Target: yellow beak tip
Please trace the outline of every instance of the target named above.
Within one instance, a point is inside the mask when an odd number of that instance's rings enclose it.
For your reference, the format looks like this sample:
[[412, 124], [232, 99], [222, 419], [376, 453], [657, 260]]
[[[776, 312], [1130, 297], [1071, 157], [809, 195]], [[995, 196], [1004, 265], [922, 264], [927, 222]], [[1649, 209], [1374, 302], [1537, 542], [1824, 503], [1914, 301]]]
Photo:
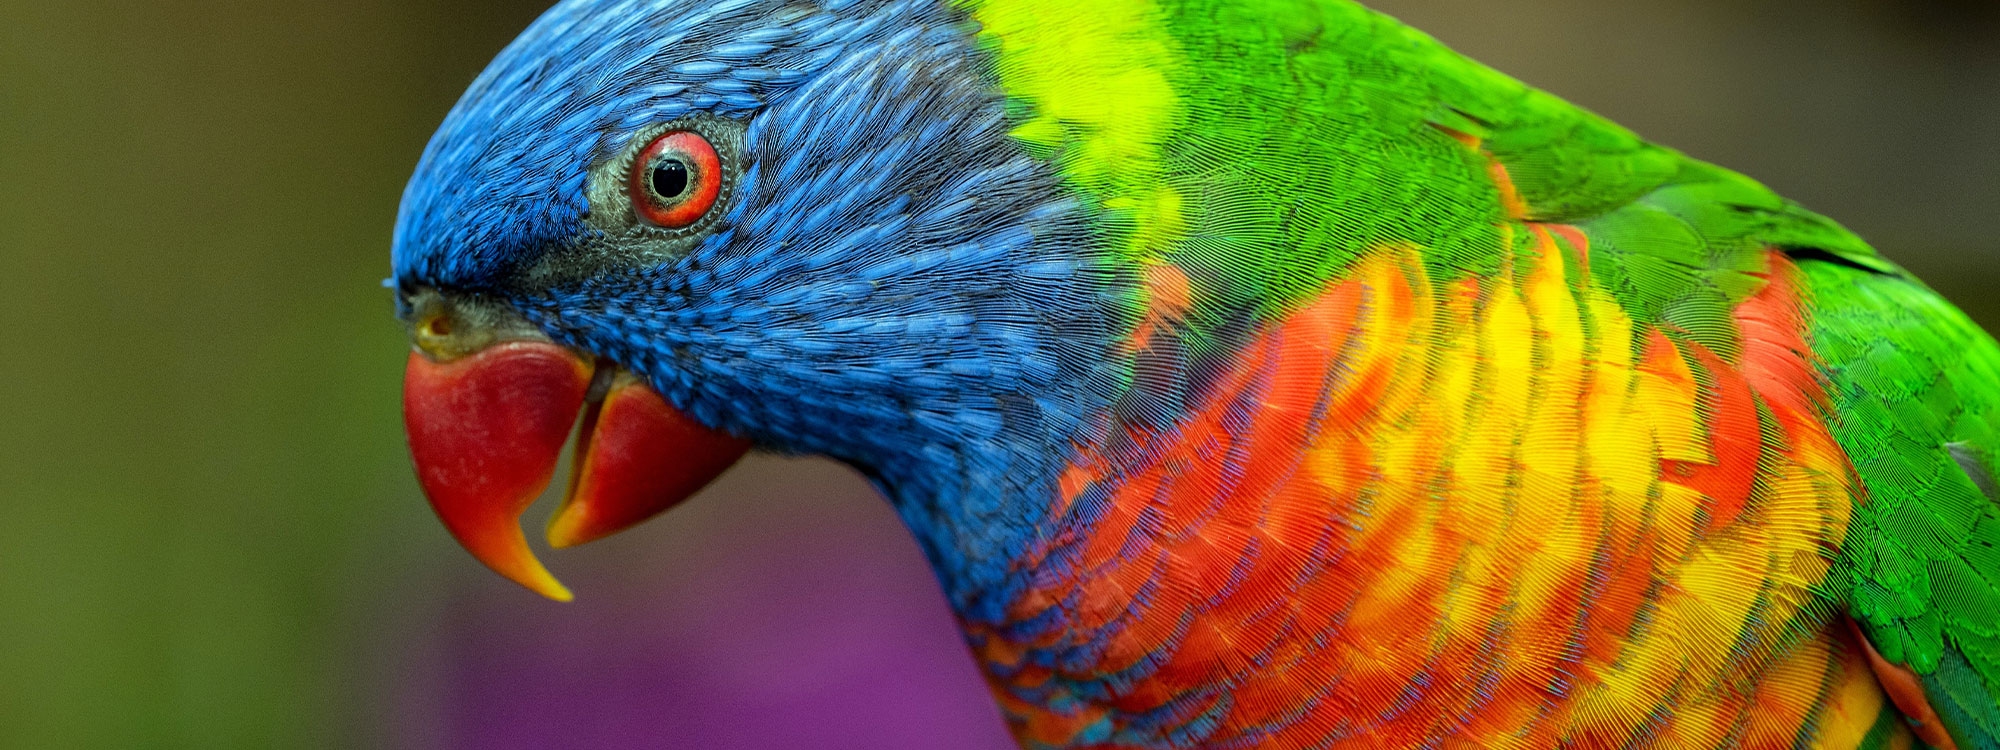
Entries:
[[567, 503], [551, 520], [546, 530], [546, 540], [552, 549], [563, 549], [577, 545], [589, 540], [579, 538], [580, 521], [572, 510], [572, 504]]
[[552, 577], [548, 577], [543, 580], [531, 583], [527, 582], [521, 582], [529, 589], [551, 600], [559, 602], [569, 602], [574, 600], [574, 594], [565, 586]]

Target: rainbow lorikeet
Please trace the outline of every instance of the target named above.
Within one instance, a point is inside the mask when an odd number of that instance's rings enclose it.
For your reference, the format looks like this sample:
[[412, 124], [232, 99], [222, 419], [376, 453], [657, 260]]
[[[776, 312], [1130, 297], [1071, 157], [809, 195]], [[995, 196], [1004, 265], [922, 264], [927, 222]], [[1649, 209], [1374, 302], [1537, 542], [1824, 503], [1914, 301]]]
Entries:
[[558, 548], [618, 531], [686, 498], [752, 447], [841, 459], [874, 480], [921, 543], [1016, 736], [1027, 748], [1344, 747], [2000, 747], [2000, 347], [1967, 317], [1850, 232], [1741, 175], [1687, 157], [1455, 54], [1427, 36], [1344, 0], [565, 0], [539, 20], [479, 77], [431, 142], [405, 195], [392, 253], [398, 311], [413, 335], [404, 407], [421, 484], [451, 532], [486, 564], [540, 593], [569, 596], [528, 551], [517, 517], [549, 478], [576, 414], [584, 415], [569, 495], [548, 531]]

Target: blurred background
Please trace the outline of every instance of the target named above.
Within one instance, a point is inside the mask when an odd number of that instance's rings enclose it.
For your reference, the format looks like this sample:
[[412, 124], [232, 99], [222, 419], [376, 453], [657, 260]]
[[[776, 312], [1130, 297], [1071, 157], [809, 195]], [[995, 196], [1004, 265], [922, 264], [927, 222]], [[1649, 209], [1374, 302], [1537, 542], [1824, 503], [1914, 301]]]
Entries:
[[[886, 507], [852, 472], [826, 462], [754, 458], [668, 518], [549, 561], [581, 598], [570, 606], [547, 603], [478, 568], [427, 513], [403, 454], [397, 386], [406, 345], [380, 286], [398, 193], [431, 129], [483, 64], [547, 4], [530, 0], [349, 0], [335, 4], [231, 0], [0, 0], [0, 509], [0, 748], [1001, 748], [1010, 746], [919, 554]], [[2000, 4], [1984, 0], [1377, 0], [1375, 5], [1506, 71], [1597, 110], [1655, 139], [1749, 173], [1849, 225], [2000, 331], [2000, 239], [1989, 226], [2000, 201]]]

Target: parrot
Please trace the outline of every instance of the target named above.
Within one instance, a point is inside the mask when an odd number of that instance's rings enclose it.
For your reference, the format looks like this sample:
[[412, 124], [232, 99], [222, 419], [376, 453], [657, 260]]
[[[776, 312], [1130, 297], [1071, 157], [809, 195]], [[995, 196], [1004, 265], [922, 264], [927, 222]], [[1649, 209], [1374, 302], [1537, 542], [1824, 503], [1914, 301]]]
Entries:
[[581, 544], [631, 527], [684, 501], [752, 450], [841, 461], [871, 481], [921, 548], [1013, 738], [1025, 748], [2000, 748], [2000, 345], [1966, 315], [1852, 232], [1743, 175], [1683, 154], [1454, 52], [1431, 36], [1346, 0], [560, 0], [499, 54], [448, 113], [419, 158], [393, 227], [391, 294], [410, 341], [401, 406], [418, 484], [450, 535], [495, 572], [559, 601], [572, 595], [537, 559], [520, 524], [576, 432], [563, 499], [545, 529], [551, 548]]

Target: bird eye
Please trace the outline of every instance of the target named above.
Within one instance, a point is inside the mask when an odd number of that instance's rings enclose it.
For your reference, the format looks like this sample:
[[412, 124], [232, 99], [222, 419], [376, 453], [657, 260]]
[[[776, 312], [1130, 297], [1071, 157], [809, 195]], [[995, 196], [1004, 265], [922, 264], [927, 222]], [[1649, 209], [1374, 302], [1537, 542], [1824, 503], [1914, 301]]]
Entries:
[[687, 130], [674, 130], [661, 135], [649, 144], [634, 163], [629, 178], [630, 193], [637, 214], [649, 223], [666, 228], [682, 228], [696, 223], [714, 206], [721, 191], [721, 163], [716, 149], [700, 134]]

